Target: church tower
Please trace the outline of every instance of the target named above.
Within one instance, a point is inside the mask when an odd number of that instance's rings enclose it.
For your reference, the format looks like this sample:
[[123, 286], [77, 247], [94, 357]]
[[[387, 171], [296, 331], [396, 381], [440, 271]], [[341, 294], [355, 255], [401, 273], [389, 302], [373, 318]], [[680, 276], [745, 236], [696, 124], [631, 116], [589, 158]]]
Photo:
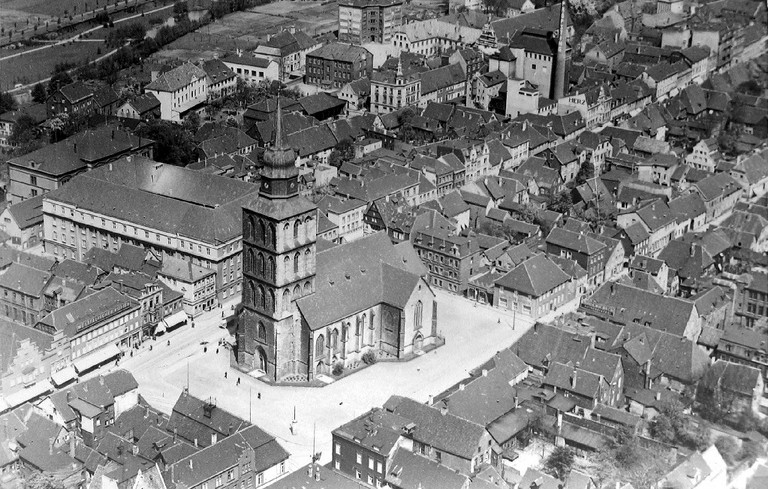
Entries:
[[259, 196], [243, 207], [243, 278], [242, 311], [239, 317], [236, 338], [236, 358], [239, 368], [246, 371], [263, 370], [271, 381], [307, 379], [308, 336], [302, 329], [300, 316], [295, 300], [315, 291], [317, 213], [315, 205], [299, 194], [298, 171], [295, 151], [285, 145], [282, 136], [282, 118], [280, 97], [278, 93], [275, 144], [264, 152]]
[[567, 2], [563, 0], [560, 5], [560, 10], [558, 34], [558, 43], [555, 64], [554, 100], [558, 100], [564, 96], [566, 91], [566, 66], [569, 62], [567, 51], [567, 43], [568, 33], [566, 20]]

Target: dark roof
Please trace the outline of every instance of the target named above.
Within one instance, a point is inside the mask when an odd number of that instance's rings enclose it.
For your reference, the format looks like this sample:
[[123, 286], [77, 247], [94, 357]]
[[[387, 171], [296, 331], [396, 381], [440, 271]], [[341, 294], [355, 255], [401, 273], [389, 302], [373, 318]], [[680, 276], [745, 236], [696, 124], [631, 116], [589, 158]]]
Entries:
[[381, 232], [317, 253], [317, 277], [315, 293], [297, 300], [297, 304], [312, 331], [381, 303], [402, 309], [410, 298], [415, 287], [426, 273], [423, 265], [411, 247], [407, 249], [396, 248], [388, 238], [386, 232]]
[[523, 294], [535, 297], [539, 297], [560, 285], [569, 281], [570, 277], [554, 263], [543, 255], [536, 255], [526, 260], [496, 281], [496, 284], [510, 290], [515, 290]]
[[443, 414], [440, 409], [434, 408], [405, 397], [397, 396], [391, 396], [385, 404], [384, 409], [400, 416], [413, 422], [416, 426], [413, 432], [413, 439], [461, 458], [469, 460], [473, 458], [477, 452], [478, 446], [485, 432], [483, 426], [460, 418], [450, 413]]
[[194, 80], [205, 78], [206, 72], [201, 68], [188, 62], [180, 66], [162, 74], [152, 82], [145, 86], [145, 90], [161, 91], [166, 92], [174, 92], [190, 84]]
[[600, 313], [596, 312], [591, 306], [588, 313], [608, 317], [611, 321], [623, 324], [636, 323], [643, 324], [662, 331], [666, 331], [679, 336], [684, 336], [691, 315], [695, 306], [693, 302], [683, 299], [659, 295], [632, 287], [615, 283], [607, 283], [598, 288], [591, 297], [582, 302], [589, 306], [596, 305]]
[[52, 275], [48, 272], [39, 270], [20, 263], [12, 263], [8, 269], [0, 277], [0, 287], [6, 290], [17, 291], [27, 296], [40, 298]]
[[213, 84], [236, 77], [235, 72], [225, 65], [224, 62], [218, 59], [214, 59], [212, 60], [208, 60], [204, 62], [202, 68]]
[[215, 434], [220, 440], [251, 426], [248, 422], [209, 402], [197, 398], [183, 391], [174, 405], [167, 428], [171, 432], [175, 431], [178, 435], [191, 443], [196, 443], [205, 447], [211, 445], [211, 435]]
[[321, 58], [329, 60], [349, 62], [354, 62], [367, 59], [371, 59], [371, 53], [365, 48], [351, 44], [337, 43], [330, 43], [306, 54], [309, 56]]
[[69, 102], [74, 103], [78, 102], [87, 98], [93, 96], [93, 90], [79, 80], [64, 86], [59, 89], [61, 93]]
[[587, 255], [592, 255], [605, 248], [605, 244], [595, 239], [583, 234], [554, 227], [546, 239], [546, 243], [551, 243], [563, 248], [574, 250]]

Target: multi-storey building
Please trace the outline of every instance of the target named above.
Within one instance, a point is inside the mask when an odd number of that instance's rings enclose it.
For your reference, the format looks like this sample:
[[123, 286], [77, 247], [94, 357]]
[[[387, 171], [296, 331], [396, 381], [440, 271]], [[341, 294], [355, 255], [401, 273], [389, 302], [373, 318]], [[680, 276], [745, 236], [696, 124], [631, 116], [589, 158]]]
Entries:
[[51, 273], [33, 268], [23, 264], [14, 262], [0, 277], [0, 303], [2, 307], [0, 314], [11, 321], [34, 327], [45, 308], [45, 301], [44, 292], [52, 277]]
[[762, 318], [768, 317], [768, 275], [763, 273], [755, 272], [751, 281], [736, 293], [734, 297], [734, 311], [736, 318], [740, 319], [742, 325], [749, 327], [754, 327], [755, 323]]
[[342, 0], [338, 6], [339, 41], [361, 45], [369, 42], [388, 43], [392, 40], [395, 30], [402, 24], [403, 8], [403, 0]]
[[307, 54], [306, 61], [305, 79], [308, 84], [316, 85], [326, 88], [340, 88], [351, 82], [360, 78], [370, 76], [373, 68], [373, 56], [369, 51], [362, 47], [349, 44], [333, 43], [324, 46]]
[[467, 289], [469, 277], [473, 275], [475, 268], [479, 267], [480, 251], [477, 241], [467, 237], [449, 235], [444, 229], [435, 229], [427, 227], [412, 237], [412, 243], [422, 261], [428, 267], [430, 284], [450, 291], [462, 294]]
[[62, 113], [72, 116], [84, 116], [92, 113], [95, 109], [94, 95], [93, 90], [86, 86], [83, 82], [77, 81], [60, 88], [47, 97], [46, 104], [48, 117], [50, 118]]
[[371, 79], [371, 102], [370, 100], [371, 111], [375, 114], [385, 114], [393, 112], [407, 106], [416, 105], [419, 101], [421, 97], [421, 79], [416, 73], [404, 74], [402, 65], [399, 61], [397, 72], [387, 71], [381, 71], [373, 73]]
[[[212, 308], [216, 302], [216, 274], [213, 270], [196, 265], [189, 261], [169, 256], [164, 259], [162, 268], [158, 272], [158, 278], [170, 288], [183, 294], [183, 310], [191, 317], [195, 317]], [[228, 272], [224, 270], [224, 275]]]
[[333, 196], [325, 196], [318, 204], [318, 208], [324, 212], [331, 221], [338, 226], [339, 230], [338, 237], [347, 242], [362, 237], [364, 233], [363, 218], [369, 203], [358, 199]]
[[236, 54], [228, 56], [222, 59], [223, 63], [236, 73], [239, 78], [248, 83], [255, 84], [267, 80], [277, 80], [279, 76], [279, 66], [278, 62], [268, 58], [238, 51]]
[[554, 228], [546, 238], [546, 250], [548, 254], [575, 261], [587, 272], [590, 285], [596, 286], [602, 283], [605, 270], [605, 255], [609, 251], [604, 243], [586, 235], [560, 228]]
[[[56, 257], [82, 260], [89, 249], [96, 247], [117, 251], [123, 243], [144, 247], [159, 257], [175, 257], [216, 273], [216, 292], [219, 302], [237, 296], [241, 293], [241, 277], [242, 205], [258, 191], [254, 185], [234, 179], [202, 173], [156, 162], [145, 158], [131, 158], [105, 166], [75, 178], [62, 188], [47, 195], [43, 202], [45, 250]], [[117, 205], [128, 201], [131, 205]]]
[[9, 185], [8, 197], [9, 203], [14, 204], [26, 199], [42, 195], [61, 186], [78, 175], [128, 155], [141, 155], [152, 159], [154, 141], [136, 136], [113, 126], [106, 125], [80, 133], [64, 140], [8, 161]]
[[163, 74], [154, 80], [145, 87], [145, 92], [153, 94], [160, 102], [161, 119], [178, 122], [192, 109], [205, 103], [208, 98], [208, 87], [206, 71], [190, 62], [185, 64]]
[[112, 287], [107, 287], [72, 303], [55, 310], [37, 322], [35, 328], [53, 337], [52, 349], [58, 353], [51, 365], [51, 371], [57, 371], [73, 363], [78, 372], [83, 372], [112, 358], [139, 343], [143, 338], [141, 306], [138, 301], [120, 293]]
[[258, 46], [254, 53], [257, 56], [261, 56], [273, 61], [278, 64], [279, 76], [281, 80], [286, 81], [290, 80], [291, 75], [303, 75], [305, 66], [306, 56], [308, 53], [320, 47], [321, 43], [302, 31], [291, 28], [272, 36], [264, 43]]

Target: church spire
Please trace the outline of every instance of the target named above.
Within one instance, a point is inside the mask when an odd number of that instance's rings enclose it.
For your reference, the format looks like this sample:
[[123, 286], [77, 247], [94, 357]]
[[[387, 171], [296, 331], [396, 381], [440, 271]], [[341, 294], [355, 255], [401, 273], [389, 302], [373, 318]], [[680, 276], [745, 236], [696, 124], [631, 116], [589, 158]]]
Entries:
[[567, 2], [564, 0], [560, 4], [560, 10], [558, 36], [558, 44], [555, 71], [554, 99], [557, 100], [564, 97], [566, 84], [565, 80], [566, 64], [567, 42], [567, 25], [566, 18]]
[[272, 199], [285, 199], [298, 194], [298, 176], [299, 172], [296, 166], [296, 153], [291, 147], [284, 144], [282, 132], [282, 106], [280, 98], [280, 90], [282, 63], [280, 63], [278, 78], [278, 86], [275, 127], [275, 142], [273, 146], [265, 151], [263, 157], [263, 167], [261, 173], [261, 180], [260, 195]]

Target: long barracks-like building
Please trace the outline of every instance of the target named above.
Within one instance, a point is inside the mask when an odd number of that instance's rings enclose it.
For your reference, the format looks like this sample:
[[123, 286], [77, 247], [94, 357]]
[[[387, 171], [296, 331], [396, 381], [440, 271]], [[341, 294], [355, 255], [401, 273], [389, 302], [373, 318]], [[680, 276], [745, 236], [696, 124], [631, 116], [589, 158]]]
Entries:
[[216, 296], [220, 302], [240, 294], [242, 281], [242, 205], [259, 191], [256, 185], [229, 178], [211, 175], [157, 162], [144, 157], [131, 157], [112, 163], [75, 177], [65, 186], [46, 195], [43, 202], [45, 250], [58, 259], [71, 258], [81, 260], [89, 249], [96, 247], [117, 251], [123, 243], [144, 247], [163, 257], [173, 256], [216, 272]]

